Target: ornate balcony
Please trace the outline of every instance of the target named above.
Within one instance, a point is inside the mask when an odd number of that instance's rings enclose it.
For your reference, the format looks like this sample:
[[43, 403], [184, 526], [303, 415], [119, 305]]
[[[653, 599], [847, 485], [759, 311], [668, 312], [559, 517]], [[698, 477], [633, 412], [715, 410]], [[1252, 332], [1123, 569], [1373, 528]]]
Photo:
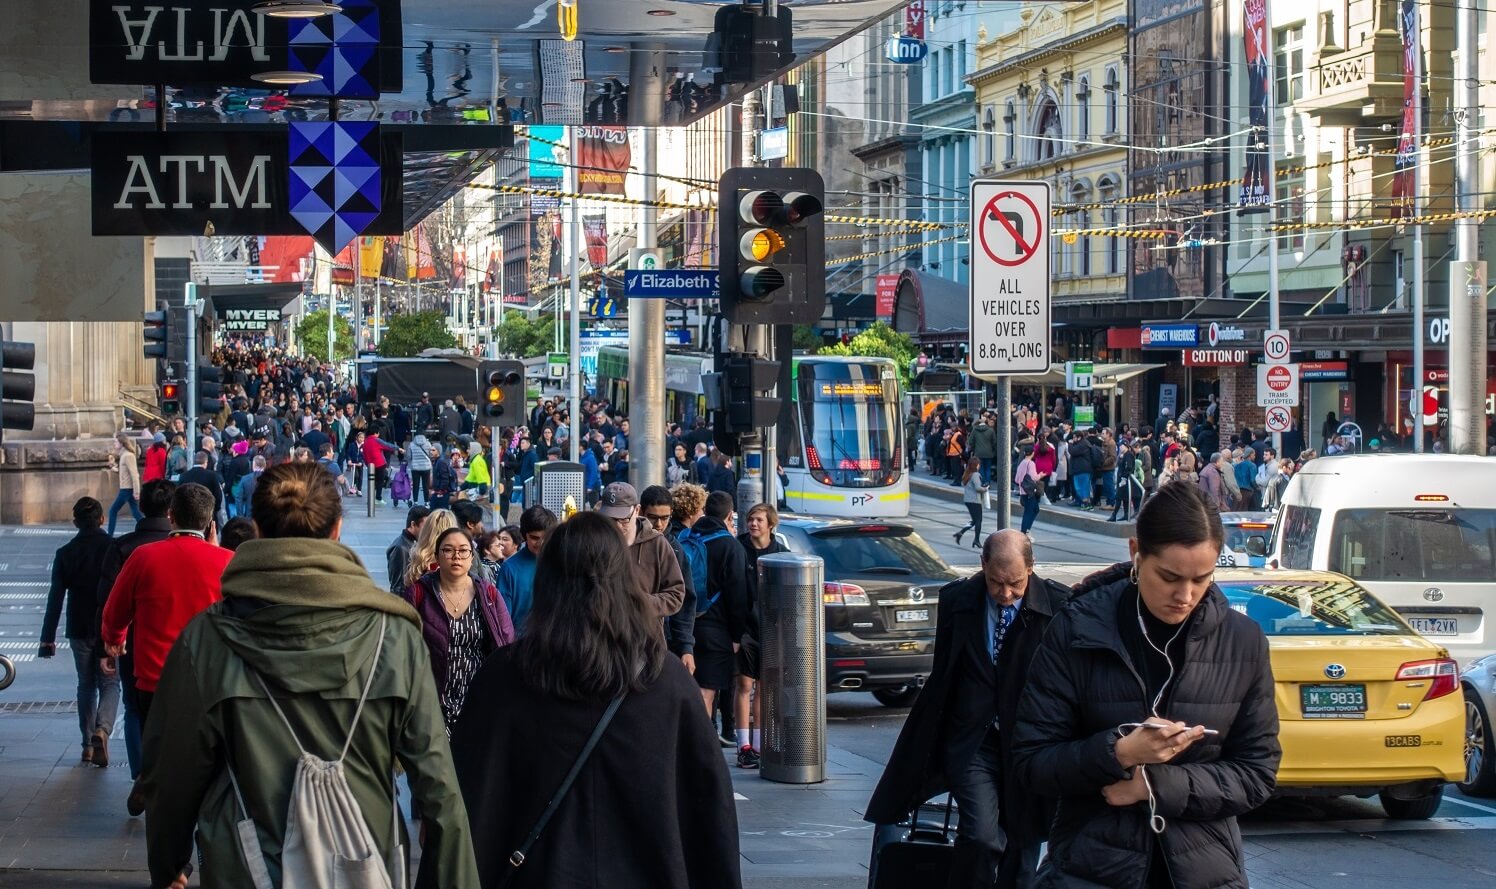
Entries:
[[1335, 44], [1332, 13], [1322, 13], [1319, 30], [1321, 37], [1316, 62], [1309, 72], [1306, 94], [1296, 106], [1318, 117], [1322, 125], [1353, 126], [1395, 121], [1402, 110], [1403, 90], [1402, 46], [1396, 17], [1397, 5], [1393, 0], [1380, 0], [1375, 5], [1375, 30], [1354, 49], [1345, 49]]

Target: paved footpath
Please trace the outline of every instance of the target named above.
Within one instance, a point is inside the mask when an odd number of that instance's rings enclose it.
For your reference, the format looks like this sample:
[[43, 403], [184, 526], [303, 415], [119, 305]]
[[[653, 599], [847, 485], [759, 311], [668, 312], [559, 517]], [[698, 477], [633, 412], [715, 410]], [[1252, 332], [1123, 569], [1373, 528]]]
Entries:
[[[73, 665], [65, 645], [55, 659], [35, 659], [53, 552], [72, 535], [70, 527], [0, 527], [0, 652], [17, 660], [18, 680], [0, 695], [0, 888], [147, 886], [144, 819], [128, 817], [123, 807], [130, 785], [121, 730], [117, 727], [111, 742], [111, 767], [104, 769], [79, 764]], [[834, 746], [829, 749], [828, 781], [814, 786], [781, 785], [759, 778], [759, 773], [731, 768], [738, 804], [745, 885], [751, 889], [851, 889], [865, 885], [870, 832], [859, 816], [882, 765]], [[382, 584], [384, 577], [384, 551], [399, 529], [405, 510], [383, 509], [374, 520], [365, 516], [362, 502], [350, 501], [343, 536]], [[131, 530], [127, 520], [118, 531]]]

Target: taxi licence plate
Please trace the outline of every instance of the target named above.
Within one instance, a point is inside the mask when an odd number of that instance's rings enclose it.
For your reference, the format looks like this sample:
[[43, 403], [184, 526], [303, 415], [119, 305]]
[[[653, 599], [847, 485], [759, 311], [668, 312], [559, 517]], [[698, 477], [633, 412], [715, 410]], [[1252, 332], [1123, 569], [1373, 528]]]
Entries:
[[1424, 636], [1453, 636], [1458, 635], [1458, 620], [1452, 617], [1444, 618], [1409, 617], [1405, 619], [1415, 631]]
[[921, 622], [929, 620], [929, 609], [914, 609], [910, 610], [900, 610], [896, 611], [896, 620], [899, 622]]
[[1364, 718], [1366, 707], [1366, 693], [1364, 684], [1307, 684], [1300, 686], [1302, 714], [1305, 718]]

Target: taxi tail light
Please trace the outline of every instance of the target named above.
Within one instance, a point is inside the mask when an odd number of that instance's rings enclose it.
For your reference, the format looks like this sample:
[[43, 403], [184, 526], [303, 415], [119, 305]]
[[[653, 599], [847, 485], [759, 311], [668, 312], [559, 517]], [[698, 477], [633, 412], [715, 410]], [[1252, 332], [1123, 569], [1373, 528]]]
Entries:
[[1442, 658], [1403, 663], [1396, 676], [1397, 680], [1430, 680], [1430, 685], [1423, 700], [1433, 700], [1456, 692], [1459, 688], [1459, 674], [1457, 662], [1451, 659]]
[[837, 582], [825, 582], [823, 586], [823, 604], [830, 606], [870, 606], [870, 600], [865, 590], [856, 584]]

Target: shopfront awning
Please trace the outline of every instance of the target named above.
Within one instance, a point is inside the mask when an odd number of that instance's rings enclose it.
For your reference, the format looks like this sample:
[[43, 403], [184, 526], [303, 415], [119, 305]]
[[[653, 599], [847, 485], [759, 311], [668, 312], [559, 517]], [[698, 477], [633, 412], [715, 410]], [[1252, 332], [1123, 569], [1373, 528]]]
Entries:
[[[1093, 389], [1107, 389], [1120, 387], [1123, 382], [1154, 369], [1164, 367], [1160, 364], [1100, 363], [1093, 366]], [[1008, 378], [1013, 385], [1055, 388], [1063, 388], [1066, 381], [1065, 367], [1064, 363], [1051, 364], [1048, 371], [1043, 373], [1015, 375]], [[987, 382], [997, 382], [999, 378], [974, 375]]]

